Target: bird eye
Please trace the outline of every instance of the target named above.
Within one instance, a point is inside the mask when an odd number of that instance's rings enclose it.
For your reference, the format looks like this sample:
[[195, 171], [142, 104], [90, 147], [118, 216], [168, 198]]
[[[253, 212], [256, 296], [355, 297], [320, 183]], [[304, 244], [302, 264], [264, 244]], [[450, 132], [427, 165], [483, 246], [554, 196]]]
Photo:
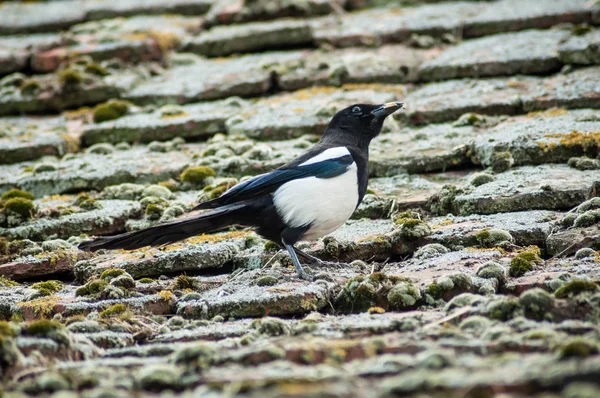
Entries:
[[352, 108], [352, 112], [355, 113], [359, 113], [361, 112], [361, 108], [357, 106], [356, 106]]

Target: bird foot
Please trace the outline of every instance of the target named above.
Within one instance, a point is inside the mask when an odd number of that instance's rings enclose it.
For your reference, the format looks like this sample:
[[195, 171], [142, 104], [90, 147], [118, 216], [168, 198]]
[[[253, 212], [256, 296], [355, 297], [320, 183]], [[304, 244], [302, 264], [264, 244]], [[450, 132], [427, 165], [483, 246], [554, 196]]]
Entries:
[[302, 272], [298, 272], [297, 275], [298, 278], [304, 280], [311, 282], [315, 280], [315, 279], [314, 275], [303, 270]]

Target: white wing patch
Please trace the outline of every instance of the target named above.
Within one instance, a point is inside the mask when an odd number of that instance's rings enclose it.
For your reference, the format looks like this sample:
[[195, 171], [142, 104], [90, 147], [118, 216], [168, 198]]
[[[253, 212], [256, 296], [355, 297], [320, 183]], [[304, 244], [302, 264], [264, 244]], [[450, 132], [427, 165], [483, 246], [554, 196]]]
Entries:
[[346, 147], [333, 147], [335, 148], [330, 148], [322, 152], [316, 156], [307, 160], [298, 166], [303, 166], [327, 160], [339, 158], [351, 154]]
[[[356, 208], [358, 201], [358, 183], [356, 163], [352, 162], [344, 174], [331, 178], [322, 178], [310, 177], [291, 181], [284, 184], [273, 193], [273, 200], [278, 213], [289, 226], [297, 227], [310, 224], [311, 228], [302, 236], [302, 240], [313, 240], [326, 235], [336, 230], [348, 220]], [[349, 154], [346, 148], [341, 147], [330, 149], [304, 163], [309, 164], [321, 160], [336, 158]], [[326, 155], [320, 159], [316, 160], [320, 155]]]

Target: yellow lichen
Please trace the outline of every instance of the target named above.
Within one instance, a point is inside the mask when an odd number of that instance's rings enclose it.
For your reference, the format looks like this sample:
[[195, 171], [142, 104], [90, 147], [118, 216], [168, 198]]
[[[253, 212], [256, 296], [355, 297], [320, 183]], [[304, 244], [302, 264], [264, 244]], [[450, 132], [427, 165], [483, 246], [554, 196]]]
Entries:
[[[550, 138], [559, 138], [559, 144], [567, 148], [580, 148], [585, 153], [596, 153], [600, 147], [600, 132], [590, 132], [586, 133], [575, 130], [568, 133], [560, 133], [546, 134], [545, 137]], [[559, 145], [553, 142], [549, 143], [539, 142], [539, 146], [546, 152], [557, 147]]]
[[251, 231], [244, 230], [240, 231], [234, 231], [225, 233], [217, 234], [204, 234], [189, 238], [182, 242], [175, 243], [166, 247], [165, 251], [171, 250], [175, 248], [180, 248], [187, 245], [191, 244], [208, 243], [214, 243], [224, 241], [230, 239], [244, 238], [252, 233]]
[[49, 296], [25, 302], [18, 302], [17, 305], [23, 309], [31, 309], [36, 317], [40, 318], [49, 317], [52, 313], [55, 307], [59, 300], [59, 298], [55, 296]]
[[189, 114], [185, 112], [181, 112], [183, 113], [168, 115], [162, 115], [161, 118], [162, 119], [164, 120], [185, 117], [189, 116]]
[[540, 111], [534, 111], [527, 113], [526, 117], [552, 117], [559, 116], [567, 114], [567, 110], [563, 108], [551, 108], [546, 110]]
[[78, 119], [85, 119], [89, 118], [90, 114], [91, 114], [92, 110], [90, 107], [86, 106], [75, 110], [67, 111], [63, 112], [63, 116], [67, 119], [69, 120]]
[[450, 219], [443, 221], [435, 224], [430, 227], [433, 229], [440, 228], [444, 226], [450, 225], [454, 223], [454, 220]]
[[163, 290], [158, 293], [157, 294], [165, 301], [170, 301], [174, 298], [174, 294], [170, 291], [166, 290]]

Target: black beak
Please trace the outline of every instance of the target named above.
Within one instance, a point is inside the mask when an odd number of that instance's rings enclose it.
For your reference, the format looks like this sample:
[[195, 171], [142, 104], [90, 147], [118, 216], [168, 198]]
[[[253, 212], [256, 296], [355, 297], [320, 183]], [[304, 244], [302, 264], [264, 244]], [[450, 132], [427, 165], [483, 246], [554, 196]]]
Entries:
[[390, 102], [385, 104], [384, 104], [375, 109], [371, 112], [372, 115], [378, 118], [382, 117], [386, 117], [390, 115], [399, 109], [403, 107], [403, 103], [401, 102]]

